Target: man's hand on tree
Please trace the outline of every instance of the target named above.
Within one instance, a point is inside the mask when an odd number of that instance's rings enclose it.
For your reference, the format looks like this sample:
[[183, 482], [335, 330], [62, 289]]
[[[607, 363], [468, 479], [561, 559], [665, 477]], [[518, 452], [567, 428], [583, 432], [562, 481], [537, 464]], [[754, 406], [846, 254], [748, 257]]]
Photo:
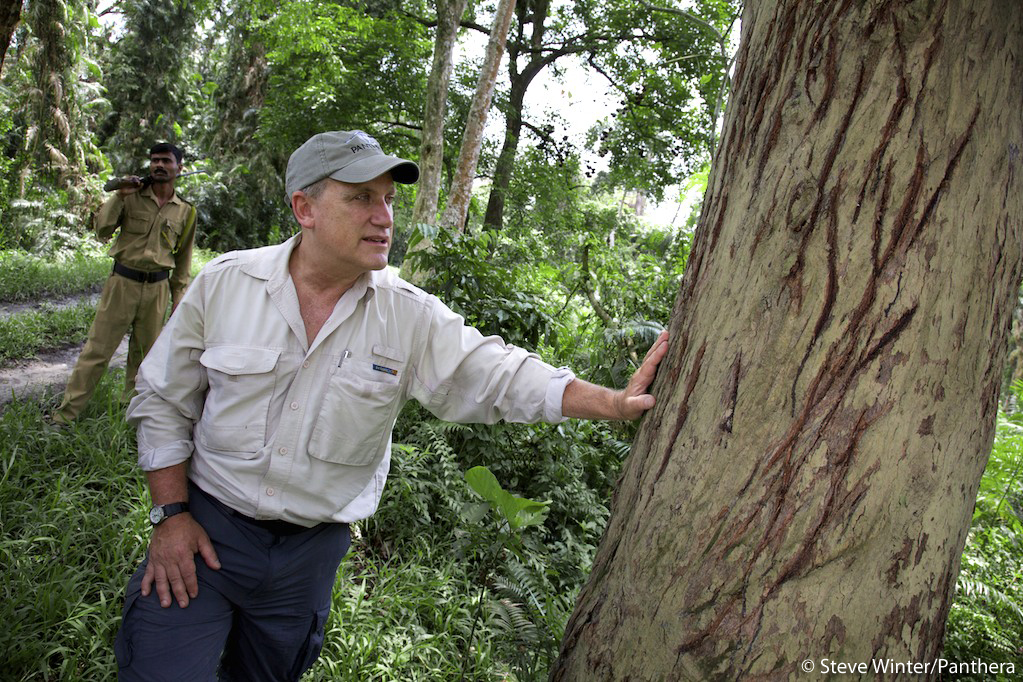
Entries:
[[567, 417], [591, 419], [637, 420], [654, 405], [654, 397], [647, 391], [655, 376], [658, 365], [667, 353], [668, 343], [668, 332], [662, 332], [649, 350], [641, 365], [630, 379], [625, 389], [618, 391], [595, 385], [577, 378], [572, 381], [566, 386], [562, 403], [562, 414]]
[[668, 332], [663, 330], [648, 351], [641, 365], [630, 379], [625, 389], [616, 395], [615, 403], [620, 419], [629, 421], [638, 419], [654, 405], [654, 397], [647, 392], [656, 374], [657, 367], [666, 354], [668, 347]]

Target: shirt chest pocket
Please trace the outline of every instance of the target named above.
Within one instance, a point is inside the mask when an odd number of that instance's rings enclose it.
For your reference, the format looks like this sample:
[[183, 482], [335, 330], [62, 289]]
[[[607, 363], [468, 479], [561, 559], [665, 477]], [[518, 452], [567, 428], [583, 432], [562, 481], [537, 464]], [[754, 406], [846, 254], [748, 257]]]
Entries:
[[181, 236], [184, 230], [184, 221], [179, 219], [169, 218], [161, 218], [159, 222], [161, 226], [161, 239], [163, 246], [173, 254], [177, 253]]
[[222, 346], [205, 349], [199, 360], [207, 373], [209, 387], [202, 416], [197, 431], [200, 442], [211, 450], [247, 454], [252, 457], [265, 443], [268, 414], [276, 383], [276, 369], [280, 351], [271, 349]]
[[376, 345], [371, 356], [346, 355], [338, 359], [339, 366], [333, 368], [308, 448], [310, 456], [324, 461], [352, 466], [365, 466], [377, 460], [387, 443], [400, 405], [405, 367], [404, 354], [397, 350]]
[[136, 235], [146, 234], [149, 230], [152, 222], [153, 216], [140, 211], [135, 211], [127, 213], [122, 228], [123, 231]]

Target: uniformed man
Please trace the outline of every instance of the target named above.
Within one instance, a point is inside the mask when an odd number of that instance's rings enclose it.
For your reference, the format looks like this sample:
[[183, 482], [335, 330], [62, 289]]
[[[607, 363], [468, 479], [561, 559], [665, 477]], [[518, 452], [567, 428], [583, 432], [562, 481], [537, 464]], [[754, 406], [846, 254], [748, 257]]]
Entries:
[[127, 402], [133, 393], [138, 366], [155, 341], [163, 326], [169, 300], [176, 308], [189, 282], [196, 217], [196, 209], [175, 193], [175, 182], [182, 169], [182, 151], [170, 143], [159, 143], [150, 150], [150, 184], [134, 176], [132, 186], [121, 188], [103, 204], [94, 219], [97, 237], [105, 241], [121, 228], [108, 253], [114, 258], [113, 272], [105, 284], [97, 312], [86, 342], [68, 382], [62, 403], [51, 418], [56, 425], [65, 425], [76, 419], [84, 409], [124, 335], [131, 329], [123, 399]]

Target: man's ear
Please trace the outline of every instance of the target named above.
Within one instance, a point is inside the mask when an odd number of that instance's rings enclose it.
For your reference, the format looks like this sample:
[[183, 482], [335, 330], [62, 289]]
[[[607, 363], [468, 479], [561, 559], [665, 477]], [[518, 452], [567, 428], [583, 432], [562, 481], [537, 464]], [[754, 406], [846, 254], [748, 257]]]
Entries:
[[299, 224], [303, 228], [311, 228], [315, 226], [315, 222], [312, 209], [312, 202], [310, 198], [300, 190], [296, 190], [291, 197], [291, 206], [293, 214]]

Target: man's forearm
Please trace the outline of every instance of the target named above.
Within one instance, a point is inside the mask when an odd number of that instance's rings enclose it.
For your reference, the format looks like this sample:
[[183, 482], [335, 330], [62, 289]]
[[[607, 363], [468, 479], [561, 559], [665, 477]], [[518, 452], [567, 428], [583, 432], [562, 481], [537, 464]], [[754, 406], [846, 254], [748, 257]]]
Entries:
[[97, 238], [103, 241], [107, 241], [111, 236], [120, 224], [124, 205], [123, 199], [120, 195], [115, 193], [101, 207], [94, 216], [94, 228]]
[[188, 501], [187, 474], [188, 462], [187, 461], [165, 468], [146, 472], [147, 479], [153, 503], [159, 505]]
[[562, 400], [562, 413], [564, 417], [589, 419], [623, 419], [616, 401], [619, 392], [576, 378], [566, 386]]

